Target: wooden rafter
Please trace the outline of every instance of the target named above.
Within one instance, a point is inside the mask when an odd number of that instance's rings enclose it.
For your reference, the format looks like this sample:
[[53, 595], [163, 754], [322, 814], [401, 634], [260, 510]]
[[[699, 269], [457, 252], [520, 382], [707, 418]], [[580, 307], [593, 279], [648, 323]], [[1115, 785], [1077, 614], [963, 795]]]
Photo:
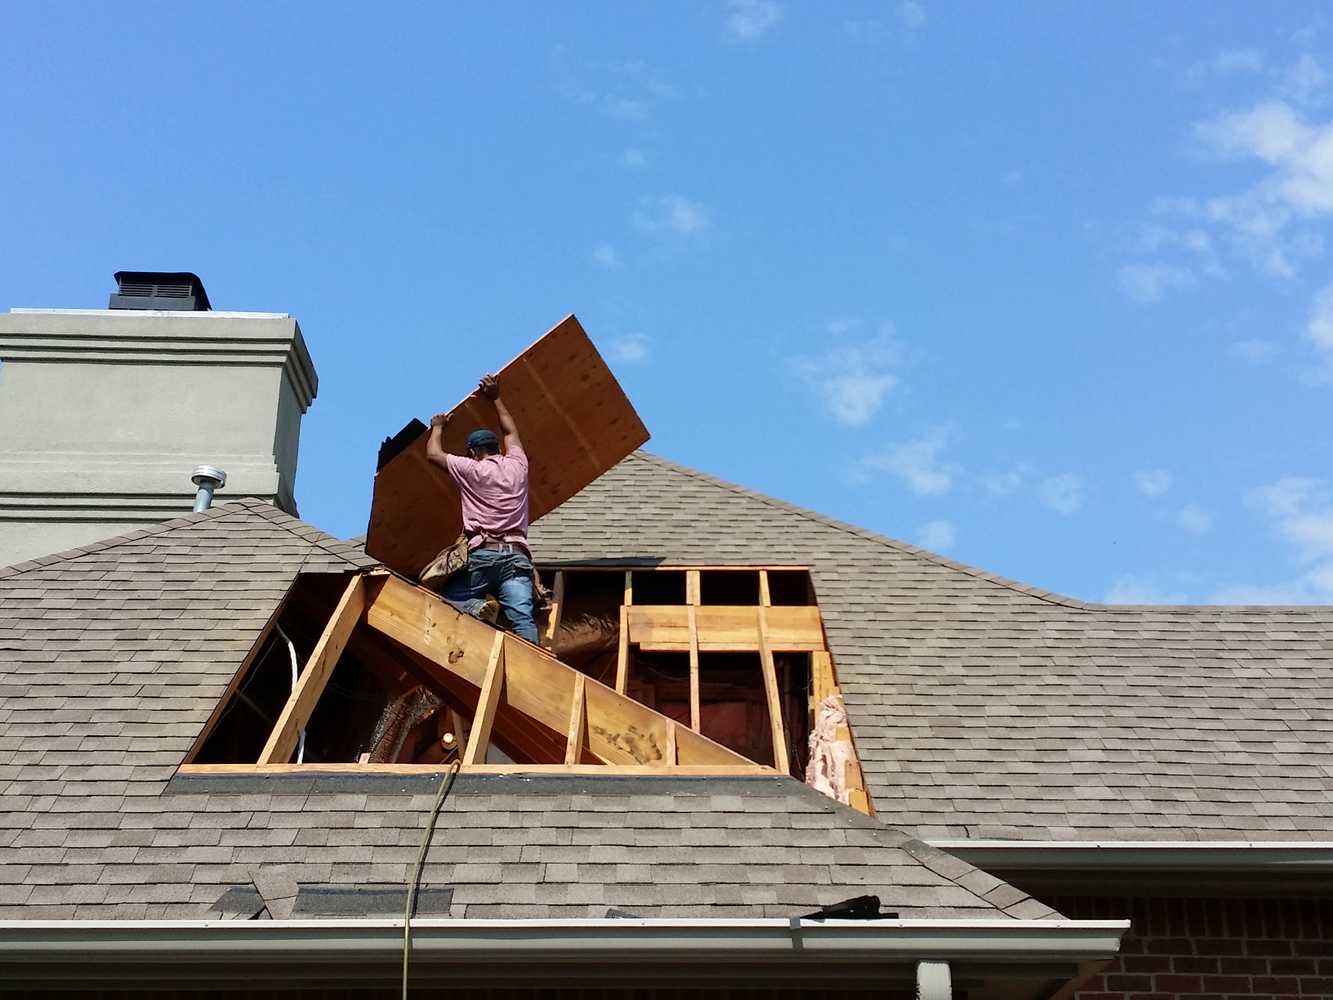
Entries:
[[563, 571], [556, 571], [554, 578], [552, 600], [548, 615], [548, 620], [544, 644], [548, 649], [552, 646], [560, 625], [565, 599], [566, 575]]
[[317, 642], [305, 667], [298, 679], [258, 759], [259, 764], [287, 763], [296, 749], [299, 732], [307, 725], [322, 692], [357, 623], [361, 620], [366, 608], [366, 576], [359, 575], [351, 577], [330, 619]]

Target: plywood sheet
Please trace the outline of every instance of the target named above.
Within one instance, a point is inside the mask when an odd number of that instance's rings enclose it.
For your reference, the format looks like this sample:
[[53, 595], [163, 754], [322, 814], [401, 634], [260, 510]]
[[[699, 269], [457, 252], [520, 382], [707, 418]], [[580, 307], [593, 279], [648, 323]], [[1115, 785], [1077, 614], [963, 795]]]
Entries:
[[[530, 521], [535, 521], [563, 503], [647, 441], [649, 434], [620, 386], [575, 317], [571, 314], [499, 372], [502, 396], [516, 422], [530, 465]], [[415, 578], [423, 567], [462, 531], [458, 491], [446, 473], [426, 460], [427, 429], [415, 422], [398, 435], [401, 449], [377, 471], [365, 551], [394, 570]], [[492, 404], [475, 393], [456, 406], [442, 442], [447, 451], [461, 455], [467, 434], [480, 426], [500, 431]]]

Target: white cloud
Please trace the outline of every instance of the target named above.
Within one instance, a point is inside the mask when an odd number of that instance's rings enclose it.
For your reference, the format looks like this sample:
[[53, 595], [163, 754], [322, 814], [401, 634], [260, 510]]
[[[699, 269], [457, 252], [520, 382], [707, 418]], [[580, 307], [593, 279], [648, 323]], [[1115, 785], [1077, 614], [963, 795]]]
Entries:
[[607, 353], [609, 360], [625, 364], [636, 364], [644, 362], [650, 354], [651, 340], [645, 333], [631, 333], [619, 337], [610, 342]]
[[819, 354], [794, 358], [791, 365], [796, 374], [819, 395], [826, 409], [837, 422], [849, 426], [860, 426], [869, 422], [881, 408], [884, 400], [900, 381], [894, 371], [899, 362], [899, 353], [892, 340], [892, 326], [886, 323], [875, 335], [855, 338], [863, 325], [857, 320], [836, 320], [827, 324], [823, 335], [824, 347]]
[[740, 42], [752, 42], [766, 34], [779, 23], [783, 15], [782, 7], [774, 0], [727, 0], [726, 7], [727, 12], [726, 27], [731, 38]]
[[1298, 103], [1310, 103], [1316, 101], [1327, 87], [1329, 78], [1322, 66], [1309, 53], [1305, 53], [1281, 75], [1280, 91]]
[[924, 27], [927, 21], [927, 15], [923, 6], [914, 0], [903, 0], [897, 8], [896, 15], [903, 27], [909, 31], [915, 31]]
[[1068, 473], [1048, 477], [1038, 484], [1038, 498], [1043, 505], [1054, 511], [1063, 515], [1073, 514], [1083, 507], [1087, 496], [1087, 486], [1081, 477]]
[[621, 152], [619, 159], [619, 164], [626, 169], [635, 170], [646, 169], [650, 163], [647, 156], [642, 150], [635, 148], [628, 148]]
[[1272, 341], [1260, 339], [1249, 339], [1232, 343], [1229, 348], [1231, 354], [1249, 364], [1256, 365], [1264, 364], [1272, 360], [1280, 352], [1280, 345]]
[[1205, 510], [1194, 504], [1187, 504], [1178, 512], [1177, 521], [1181, 527], [1193, 534], [1203, 534], [1211, 530], [1213, 523], [1213, 516]]
[[982, 489], [986, 494], [992, 497], [1005, 497], [1013, 495], [1023, 487], [1029, 470], [1028, 466], [1024, 464], [1018, 464], [1006, 470], [990, 473], [981, 477], [979, 481]]
[[669, 195], [645, 201], [633, 217], [634, 223], [643, 231], [654, 234], [666, 234], [689, 238], [700, 238], [706, 236], [712, 228], [712, 220], [707, 208], [700, 203], [679, 195]]
[[1308, 477], [1287, 476], [1251, 491], [1249, 501], [1270, 517], [1273, 529], [1291, 547], [1292, 557], [1304, 568], [1292, 579], [1271, 584], [1242, 584], [1224, 588], [1213, 599], [1219, 603], [1265, 604], [1333, 603], [1333, 505], [1325, 482]]
[[650, 118], [654, 109], [659, 103], [677, 96], [677, 90], [648, 65], [638, 60], [602, 61], [579, 60], [562, 44], [551, 47], [549, 55], [549, 68], [556, 89], [561, 96], [572, 103], [589, 107], [608, 117], [628, 122], [643, 122]]
[[1320, 487], [1319, 481], [1309, 477], [1286, 476], [1256, 489], [1251, 493], [1251, 500], [1267, 513], [1277, 517], [1290, 517], [1307, 506], [1316, 496]]
[[596, 246], [592, 253], [592, 260], [598, 265], [609, 270], [617, 269], [621, 263], [619, 255], [615, 247], [608, 243], [601, 243]]
[[1172, 478], [1168, 471], [1160, 469], [1150, 469], [1135, 472], [1133, 478], [1137, 489], [1143, 496], [1156, 497], [1163, 495], [1171, 488]]
[[1152, 578], [1132, 575], [1123, 575], [1113, 581], [1103, 598], [1103, 602], [1109, 604], [1182, 604], [1186, 602], [1186, 596], [1180, 592], [1163, 590]]
[[1322, 288], [1316, 295], [1312, 304], [1305, 334], [1316, 349], [1316, 365], [1305, 373], [1309, 381], [1318, 383], [1323, 382], [1333, 382], [1333, 283]]
[[941, 455], [952, 435], [946, 427], [936, 427], [916, 439], [893, 445], [880, 452], [864, 456], [853, 469], [852, 478], [856, 481], [867, 481], [874, 473], [888, 473], [901, 480], [912, 492], [922, 496], [938, 496], [950, 492], [961, 469], [957, 464], [943, 461]]
[[956, 531], [954, 525], [946, 520], [935, 520], [924, 525], [920, 531], [921, 547], [936, 552], [943, 552], [953, 547], [956, 540]]
[[1190, 270], [1175, 265], [1134, 263], [1119, 268], [1118, 278], [1121, 289], [1131, 299], [1142, 304], [1149, 304], [1159, 301], [1167, 291], [1173, 288], [1186, 287], [1194, 283], [1194, 276]]

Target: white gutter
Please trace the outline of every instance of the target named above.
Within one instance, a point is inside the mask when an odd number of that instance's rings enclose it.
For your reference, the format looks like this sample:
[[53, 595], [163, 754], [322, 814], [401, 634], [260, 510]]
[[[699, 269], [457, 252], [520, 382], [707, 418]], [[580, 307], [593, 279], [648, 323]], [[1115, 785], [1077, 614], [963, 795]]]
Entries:
[[[1130, 925], [1128, 920], [924, 920], [814, 921], [776, 918], [743, 920], [689, 919], [466, 920], [419, 918], [412, 922], [413, 961], [467, 956], [478, 959], [553, 958], [592, 961], [641, 955], [693, 963], [739, 955], [755, 958], [789, 956], [820, 962], [841, 958], [858, 961], [874, 958], [897, 961], [980, 959], [1006, 962], [1088, 961], [1113, 957]], [[397, 957], [402, 949], [402, 921], [393, 919], [276, 921], [48, 921], [0, 920], [0, 968], [12, 971], [17, 964], [59, 962], [71, 969], [82, 962], [103, 963], [124, 958], [185, 963], [198, 958], [277, 958], [302, 961], [331, 956], [352, 960]]]

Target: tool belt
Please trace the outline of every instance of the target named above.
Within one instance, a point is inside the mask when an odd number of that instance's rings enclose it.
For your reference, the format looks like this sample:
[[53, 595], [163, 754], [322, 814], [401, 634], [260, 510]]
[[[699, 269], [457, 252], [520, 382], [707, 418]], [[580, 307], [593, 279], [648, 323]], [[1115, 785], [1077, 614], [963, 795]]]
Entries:
[[466, 568], [469, 554], [469, 543], [465, 534], [460, 533], [456, 540], [437, 554], [420, 572], [419, 581], [425, 587], [436, 589], [456, 573]]

